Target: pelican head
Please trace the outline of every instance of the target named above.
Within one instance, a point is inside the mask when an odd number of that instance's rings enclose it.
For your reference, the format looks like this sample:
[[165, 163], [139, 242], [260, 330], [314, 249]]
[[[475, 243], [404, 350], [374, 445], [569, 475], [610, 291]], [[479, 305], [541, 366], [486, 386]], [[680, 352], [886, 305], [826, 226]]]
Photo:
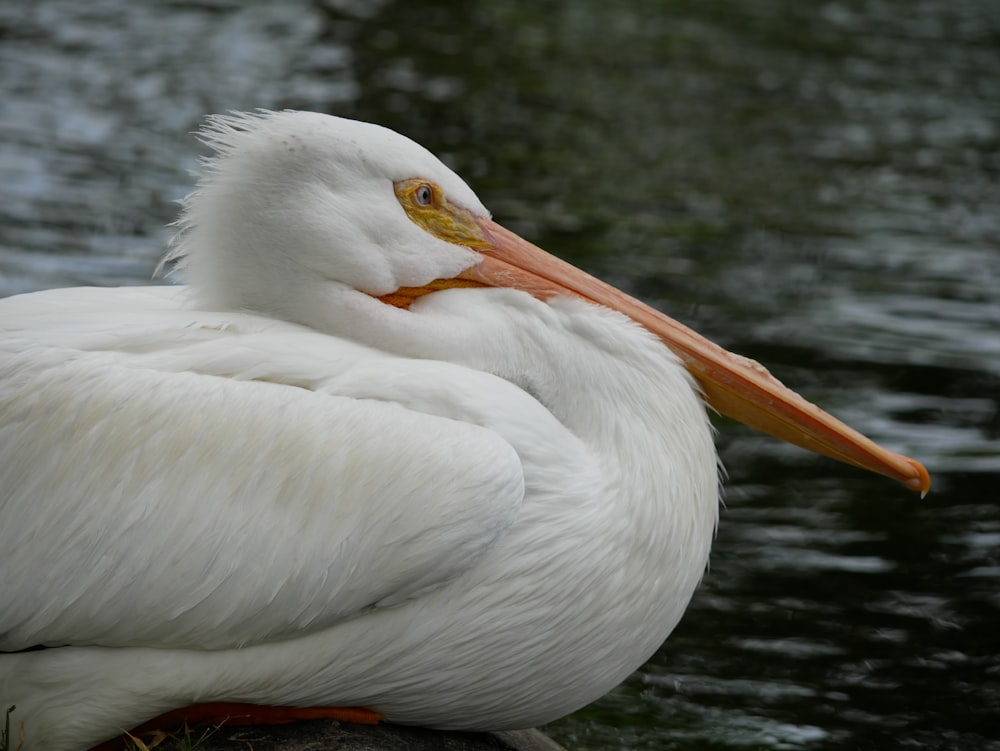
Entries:
[[377, 297], [404, 287], [420, 287], [436, 279], [452, 277], [477, 263], [475, 252], [423, 229], [412, 221], [397, 196], [395, 185], [419, 176], [428, 187], [409, 196], [417, 206], [442, 198], [472, 216], [488, 218], [489, 213], [466, 183], [427, 150], [394, 131], [375, 125], [310, 112], [288, 111], [231, 114], [211, 117], [199, 136], [216, 154], [205, 162], [197, 190], [185, 199], [179, 232], [169, 259], [183, 259], [182, 265], [201, 293], [213, 304], [270, 310], [269, 306], [295, 296], [294, 283], [318, 277]]

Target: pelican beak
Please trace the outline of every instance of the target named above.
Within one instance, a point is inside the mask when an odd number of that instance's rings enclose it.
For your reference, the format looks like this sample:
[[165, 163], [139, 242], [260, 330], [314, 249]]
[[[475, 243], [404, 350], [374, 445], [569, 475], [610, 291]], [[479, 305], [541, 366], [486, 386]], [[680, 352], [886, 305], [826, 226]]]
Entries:
[[[481, 255], [481, 261], [452, 279], [440, 280], [421, 288], [400, 290], [381, 299], [405, 307], [414, 297], [443, 288], [458, 286], [498, 286], [519, 288], [541, 299], [570, 294], [623, 313], [659, 337], [682, 361], [699, 384], [706, 402], [720, 413], [763, 432], [806, 449], [897, 480], [923, 495], [930, 489], [929, 473], [919, 462], [880, 446], [784, 386], [756, 361], [729, 352], [667, 316], [530, 243], [491, 220], [444, 203], [438, 206], [435, 216], [447, 215], [447, 229], [432, 227], [411, 213], [412, 218], [440, 237], [469, 246]], [[401, 201], [412, 193], [412, 180], [396, 186]]]

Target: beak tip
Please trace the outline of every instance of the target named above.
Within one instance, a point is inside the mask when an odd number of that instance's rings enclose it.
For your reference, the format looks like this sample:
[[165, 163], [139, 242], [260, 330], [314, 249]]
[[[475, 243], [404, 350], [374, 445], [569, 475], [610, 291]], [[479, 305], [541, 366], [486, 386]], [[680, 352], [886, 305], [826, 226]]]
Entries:
[[913, 473], [904, 480], [906, 487], [915, 492], [920, 492], [921, 498], [924, 498], [930, 490], [931, 486], [931, 481], [929, 473], [922, 464], [910, 458], [909, 462]]

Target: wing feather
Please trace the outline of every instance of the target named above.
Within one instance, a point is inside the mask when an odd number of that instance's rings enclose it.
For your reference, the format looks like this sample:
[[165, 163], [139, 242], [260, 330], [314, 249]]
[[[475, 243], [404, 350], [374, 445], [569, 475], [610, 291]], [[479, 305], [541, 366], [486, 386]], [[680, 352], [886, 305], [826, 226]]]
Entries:
[[[524, 496], [523, 468], [514, 449], [477, 414], [465, 419], [461, 405], [444, 417], [370, 385], [366, 393], [338, 393], [338, 381], [355, 382], [352, 371], [390, 369], [394, 385], [407, 380], [407, 362], [286, 324], [248, 316], [179, 313], [171, 291], [121, 293], [120, 303], [134, 308], [126, 326], [119, 309], [112, 318], [95, 303], [93, 313], [77, 316], [74, 332], [53, 333], [45, 310], [0, 307], [0, 455], [0, 650], [19, 650], [38, 644], [88, 644], [220, 648], [256, 643], [323, 628], [373, 607], [387, 606], [446, 583], [471, 568], [514, 522]], [[414, 379], [433, 377], [441, 394], [470, 375], [463, 369], [436, 362], [433, 375], [422, 362], [414, 367]]]

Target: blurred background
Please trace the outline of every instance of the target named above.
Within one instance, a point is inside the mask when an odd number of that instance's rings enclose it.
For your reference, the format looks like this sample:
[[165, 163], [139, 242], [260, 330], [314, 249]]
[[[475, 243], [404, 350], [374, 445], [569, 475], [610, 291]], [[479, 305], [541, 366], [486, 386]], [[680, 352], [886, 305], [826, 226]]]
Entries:
[[719, 446], [729, 477], [712, 566], [680, 627], [650, 663], [605, 699], [546, 729], [571, 749], [1000, 749], [1000, 5], [994, 0], [666, 0], [410, 1], [382, 0], [0, 0], [0, 295], [58, 286], [148, 284], [202, 149], [191, 134], [206, 113], [257, 108], [311, 109], [379, 122], [422, 142], [467, 179], [499, 221], [548, 249], [634, 293], [730, 348], [760, 360], [788, 384], [884, 444], [924, 461], [935, 487], [923, 501], [897, 486], [719, 421]]

